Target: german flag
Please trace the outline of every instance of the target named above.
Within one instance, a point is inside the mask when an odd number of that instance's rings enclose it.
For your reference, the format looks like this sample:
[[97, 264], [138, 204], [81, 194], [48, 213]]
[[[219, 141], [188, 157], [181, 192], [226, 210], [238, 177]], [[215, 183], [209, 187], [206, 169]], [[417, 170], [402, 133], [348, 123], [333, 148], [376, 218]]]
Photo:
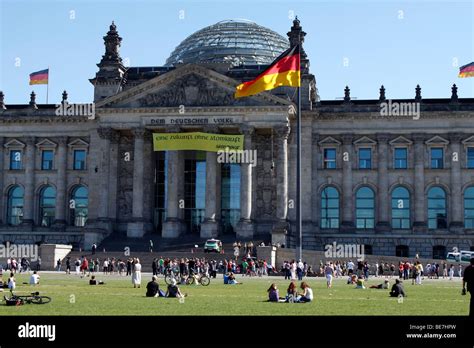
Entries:
[[44, 70], [38, 71], [30, 74], [30, 80], [29, 85], [44, 84], [48, 84], [49, 70], [50, 69], [46, 69]]
[[460, 68], [459, 74], [458, 76], [459, 78], [474, 77], [474, 62], [472, 62], [468, 64], [461, 67]]
[[285, 51], [262, 73], [258, 77], [251, 81], [245, 82], [236, 87], [235, 98], [237, 98], [254, 95], [264, 91], [273, 89], [281, 86], [300, 87], [300, 53], [299, 44]]

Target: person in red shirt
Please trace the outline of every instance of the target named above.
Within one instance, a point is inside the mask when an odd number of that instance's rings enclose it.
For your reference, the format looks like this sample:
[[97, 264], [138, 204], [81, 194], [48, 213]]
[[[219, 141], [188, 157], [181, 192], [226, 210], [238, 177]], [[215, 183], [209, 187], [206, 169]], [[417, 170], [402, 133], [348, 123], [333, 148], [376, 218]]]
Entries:
[[82, 277], [86, 275], [86, 272], [88, 269], [89, 264], [87, 258], [84, 257], [84, 258], [81, 265]]

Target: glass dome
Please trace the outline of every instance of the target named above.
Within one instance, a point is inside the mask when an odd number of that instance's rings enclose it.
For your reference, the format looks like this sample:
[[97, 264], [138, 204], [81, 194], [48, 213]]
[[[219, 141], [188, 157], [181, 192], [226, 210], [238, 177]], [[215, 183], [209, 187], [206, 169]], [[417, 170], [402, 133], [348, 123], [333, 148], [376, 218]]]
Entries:
[[204, 28], [196, 32], [188, 37], [177, 46], [166, 61], [166, 66], [172, 66], [178, 63], [217, 62], [229, 62], [235, 65], [268, 65], [285, 50], [289, 47], [289, 41], [279, 34], [269, 29], [247, 20], [229, 20], [220, 22]]

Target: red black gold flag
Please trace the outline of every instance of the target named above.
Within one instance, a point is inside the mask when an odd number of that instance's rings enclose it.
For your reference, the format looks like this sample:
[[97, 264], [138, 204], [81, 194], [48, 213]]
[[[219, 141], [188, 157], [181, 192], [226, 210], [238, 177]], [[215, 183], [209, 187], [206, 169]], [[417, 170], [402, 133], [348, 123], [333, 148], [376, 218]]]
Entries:
[[472, 62], [468, 64], [461, 67], [459, 72], [458, 77], [463, 78], [470, 77], [474, 77], [474, 62]]
[[262, 73], [253, 80], [241, 84], [236, 87], [235, 98], [237, 98], [254, 95], [264, 91], [273, 89], [281, 86], [300, 87], [300, 53], [299, 44], [285, 51]]

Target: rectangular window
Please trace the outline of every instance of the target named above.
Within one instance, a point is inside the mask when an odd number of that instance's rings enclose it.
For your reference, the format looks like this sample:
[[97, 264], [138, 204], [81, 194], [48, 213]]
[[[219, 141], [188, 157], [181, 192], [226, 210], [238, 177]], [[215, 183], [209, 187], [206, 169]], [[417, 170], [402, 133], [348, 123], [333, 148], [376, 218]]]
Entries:
[[468, 147], [467, 150], [467, 168], [472, 169], [474, 169], [474, 147]]
[[85, 170], [86, 168], [86, 151], [84, 150], [74, 150], [74, 165], [73, 169], [76, 170]]
[[394, 168], [397, 169], [407, 169], [407, 149], [405, 148], [396, 148], [394, 152]]
[[363, 148], [359, 149], [359, 169], [371, 169], [371, 149], [369, 148]]
[[336, 169], [336, 149], [332, 148], [327, 148], [329, 149], [324, 149], [324, 161], [323, 165], [324, 169]]
[[53, 168], [53, 164], [54, 154], [53, 150], [43, 150], [42, 152], [42, 156], [41, 169], [44, 170], [52, 170]]
[[22, 168], [22, 154], [21, 150], [11, 150], [10, 153], [10, 170], [21, 170]]
[[443, 169], [444, 165], [443, 154], [443, 148], [431, 148], [431, 168], [434, 169]]

